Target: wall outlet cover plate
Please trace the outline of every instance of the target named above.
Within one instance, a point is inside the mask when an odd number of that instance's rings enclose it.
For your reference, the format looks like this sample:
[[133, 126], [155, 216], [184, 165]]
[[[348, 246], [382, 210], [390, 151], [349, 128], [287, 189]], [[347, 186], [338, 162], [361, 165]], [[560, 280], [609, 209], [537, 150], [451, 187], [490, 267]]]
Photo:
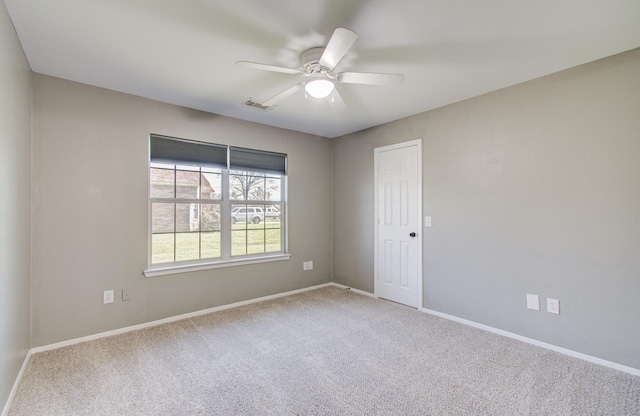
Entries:
[[559, 300], [557, 299], [547, 298], [547, 312], [555, 314], [559, 314]]
[[527, 294], [527, 308], [529, 309], [536, 310], [540, 311], [539, 297], [538, 295], [532, 294]]
[[114, 301], [114, 290], [107, 290], [103, 292], [103, 304], [107, 304], [115, 302]]

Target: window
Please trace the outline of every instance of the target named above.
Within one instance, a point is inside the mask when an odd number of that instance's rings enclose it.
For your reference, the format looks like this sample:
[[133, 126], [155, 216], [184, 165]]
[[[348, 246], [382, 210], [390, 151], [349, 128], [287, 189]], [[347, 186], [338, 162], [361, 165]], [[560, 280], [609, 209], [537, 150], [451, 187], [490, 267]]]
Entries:
[[281, 194], [282, 180], [281, 176], [245, 171], [230, 171], [229, 190], [229, 198], [231, 202], [231, 220], [232, 224], [231, 237], [231, 256], [260, 253], [279, 252], [283, 249], [281, 240], [282, 230], [282, 199]]
[[196, 260], [221, 257], [221, 240], [220, 236], [221, 214], [221, 169], [215, 169], [182, 165], [170, 165], [151, 162], [150, 167], [151, 232], [151, 264]]
[[242, 263], [248, 261], [278, 258], [286, 253], [285, 215], [286, 175], [286, 158], [284, 154], [195, 142], [155, 135], [150, 136], [149, 193], [150, 224], [149, 269], [144, 273], [148, 276], [156, 270], [185, 268], [191, 270], [190, 266], [216, 266]]

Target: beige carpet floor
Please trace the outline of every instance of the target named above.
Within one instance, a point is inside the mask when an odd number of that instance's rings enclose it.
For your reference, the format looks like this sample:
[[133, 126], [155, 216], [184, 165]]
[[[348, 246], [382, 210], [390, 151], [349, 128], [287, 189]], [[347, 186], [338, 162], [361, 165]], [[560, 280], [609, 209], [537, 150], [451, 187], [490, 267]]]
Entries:
[[362, 296], [343, 289], [329, 287], [32, 355], [8, 415], [423, 415], [640, 415], [640, 378], [427, 314], [394, 303]]

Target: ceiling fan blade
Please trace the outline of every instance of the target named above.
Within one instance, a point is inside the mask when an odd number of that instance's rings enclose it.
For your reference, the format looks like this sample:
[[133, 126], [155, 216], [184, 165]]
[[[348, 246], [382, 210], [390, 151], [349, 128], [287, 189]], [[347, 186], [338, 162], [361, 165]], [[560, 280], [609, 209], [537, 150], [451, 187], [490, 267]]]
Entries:
[[337, 88], [334, 88], [334, 89], [329, 97], [329, 101], [334, 108], [339, 111], [345, 111], [347, 108], [346, 104], [342, 97]]
[[278, 94], [262, 103], [262, 105], [267, 107], [272, 106], [283, 100], [303, 88], [304, 83], [300, 83], [293, 86]]
[[331, 70], [333, 70], [351, 47], [354, 44], [358, 37], [356, 33], [347, 29], [341, 28], [336, 28], [319, 61], [320, 65]]
[[346, 72], [338, 73], [337, 80], [342, 83], [374, 85], [387, 86], [396, 86], [402, 84], [404, 80], [404, 75], [400, 74], [374, 73]]
[[263, 70], [297, 75], [305, 73], [302, 70], [278, 66], [259, 63], [247, 61], [239, 61], [235, 64], [249, 68]]

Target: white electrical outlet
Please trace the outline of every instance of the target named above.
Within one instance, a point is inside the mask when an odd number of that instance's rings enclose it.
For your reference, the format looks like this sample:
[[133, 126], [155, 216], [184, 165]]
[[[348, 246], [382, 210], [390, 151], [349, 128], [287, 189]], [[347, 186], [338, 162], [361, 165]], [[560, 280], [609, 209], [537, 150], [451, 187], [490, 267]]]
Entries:
[[127, 301], [131, 299], [131, 293], [129, 289], [123, 289], [122, 292], [122, 301]]
[[557, 299], [547, 298], [547, 312], [555, 314], [559, 314], [559, 300]]
[[540, 311], [539, 297], [538, 295], [532, 294], [528, 294], [526, 295], [527, 301], [527, 308], [529, 309], [536, 310]]
[[103, 292], [103, 304], [107, 304], [115, 302], [114, 301], [114, 290], [107, 290]]
[[425, 216], [424, 219], [424, 226], [427, 227], [427, 228], [432, 226], [431, 216]]

